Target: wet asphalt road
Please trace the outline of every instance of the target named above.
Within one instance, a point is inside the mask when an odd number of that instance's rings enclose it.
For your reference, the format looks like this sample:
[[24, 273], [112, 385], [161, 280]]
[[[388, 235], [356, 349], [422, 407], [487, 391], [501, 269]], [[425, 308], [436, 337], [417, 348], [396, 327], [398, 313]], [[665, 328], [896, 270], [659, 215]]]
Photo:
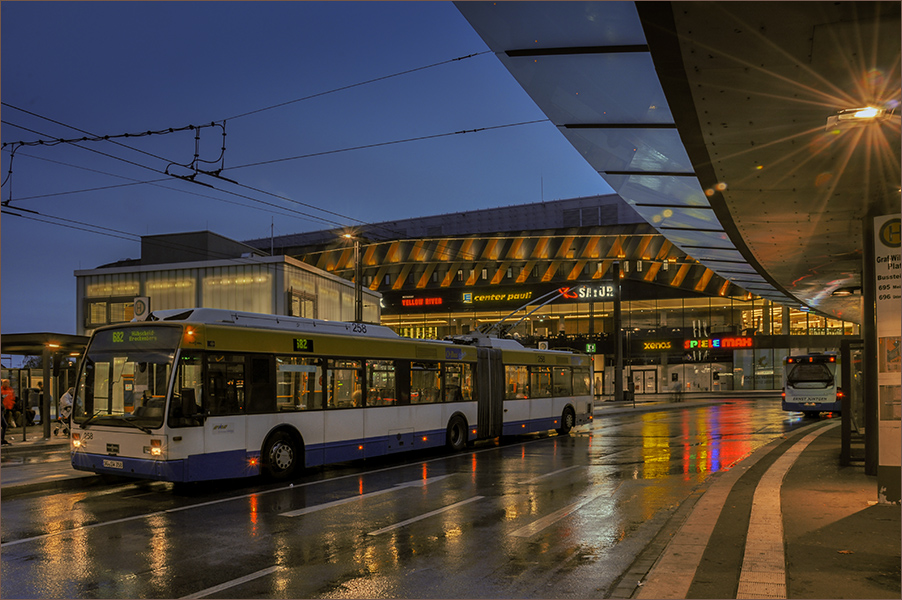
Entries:
[[88, 489], [24, 494], [2, 502], [2, 574], [0, 594], [3, 598], [397, 598], [608, 597], [627, 568], [689, 495], [708, 484], [711, 476], [802, 423], [779, 410], [779, 399], [738, 401], [709, 406], [604, 416], [567, 436], [530, 436], [477, 445], [460, 454], [422, 453], [311, 470], [292, 483], [278, 484], [254, 480], [174, 488], [171, 484], [112, 481]]

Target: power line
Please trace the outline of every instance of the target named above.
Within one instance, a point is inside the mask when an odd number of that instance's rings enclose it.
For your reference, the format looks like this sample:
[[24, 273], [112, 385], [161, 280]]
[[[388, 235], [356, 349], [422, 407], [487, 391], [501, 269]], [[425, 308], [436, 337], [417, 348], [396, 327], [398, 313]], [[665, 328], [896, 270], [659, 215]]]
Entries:
[[550, 122], [548, 118], [480, 128], [435, 134], [376, 143], [352, 147], [344, 148], [270, 160], [229, 167], [227, 169], [238, 169], [266, 165], [294, 160], [323, 156], [357, 150], [381, 147], [416, 141], [420, 141], [460, 135], [527, 125], [546, 122]]
[[[166, 173], [169, 177], [173, 177], [202, 185], [221, 192], [227, 194], [247, 199], [279, 210], [283, 212], [277, 213], [281, 216], [285, 216], [284, 212], [294, 213], [288, 216], [299, 216], [332, 226], [342, 226], [343, 224], [326, 218], [285, 207], [227, 190], [223, 190], [207, 184], [203, 184], [192, 179], [194, 178], [178, 176], [170, 173]], [[158, 173], [160, 171], [150, 167], [129, 161], [88, 148], [83, 147], [77, 144], [71, 144], [76, 147], [98, 153], [113, 158], [151, 170]], [[252, 206], [227, 200], [222, 198], [195, 193], [192, 194], [195, 195], [228, 203], [249, 208], [257, 208]], [[59, 125], [79, 131], [83, 130], [73, 127], [73, 126], [27, 111], [34, 116], [45, 119]], [[10, 203], [12, 199], [11, 183], [9, 186], [10, 198], [2, 203], [5, 207], [15, 208]], [[40, 132], [17, 125], [13, 125], [30, 132], [47, 137], [51, 137], [44, 133]], [[299, 203], [314, 209], [329, 213], [331, 211], [326, 211], [310, 205]], [[192, 193], [174, 189], [164, 186], [160, 186], [167, 190], [180, 191], [184, 193]], [[56, 194], [47, 194], [49, 195], [29, 197], [29, 199], [51, 196]], [[256, 190], [248, 186], [243, 187], [262, 193], [267, 193], [260, 190]], [[124, 177], [108, 173], [103, 174], [115, 177], [124, 178]], [[218, 176], [217, 172], [210, 173], [203, 171], [204, 173], [214, 176]], [[291, 199], [279, 196], [276, 197], [291, 201]], [[164, 161], [168, 159], [151, 155]], [[341, 215], [337, 215], [350, 220], [352, 218]], [[77, 168], [82, 168], [75, 165], [67, 165]], [[10, 175], [13, 170], [10, 164]], [[235, 182], [231, 182], [237, 185], [242, 185]], [[223, 180], [230, 181], [224, 178], [219, 178]], [[148, 182], [155, 185], [155, 182]], [[114, 188], [120, 186], [110, 186]], [[45, 161], [50, 159], [41, 159]], [[58, 163], [62, 165], [67, 163]], [[127, 145], [123, 147], [129, 148]], [[18, 201], [23, 199], [15, 199]], [[170, 165], [174, 163], [170, 162]]]
[[250, 111], [233, 116], [224, 120], [232, 120], [236, 119], [307, 100], [381, 81], [455, 62], [464, 60], [478, 56], [491, 53], [489, 50], [480, 52], [443, 61], [424, 66], [411, 69], [349, 85], [318, 93], [288, 101], [283, 102], [266, 107]]

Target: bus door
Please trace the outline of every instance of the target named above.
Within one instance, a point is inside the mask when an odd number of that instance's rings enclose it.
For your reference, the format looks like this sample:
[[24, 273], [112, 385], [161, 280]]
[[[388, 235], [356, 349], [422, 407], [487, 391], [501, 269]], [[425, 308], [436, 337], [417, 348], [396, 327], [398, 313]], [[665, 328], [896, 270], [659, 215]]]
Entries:
[[236, 459], [244, 461], [247, 451], [245, 406], [247, 398], [246, 387], [247, 375], [244, 355], [236, 354], [211, 354], [207, 355], [206, 375], [207, 381], [207, 390], [204, 409], [207, 416], [204, 422], [204, 455], [193, 462], [191, 468], [203, 469], [204, 473], [203, 479], [218, 478], [218, 469], [225, 469]]
[[326, 399], [326, 407], [324, 425], [324, 458], [326, 463], [350, 460], [365, 457], [364, 410], [360, 410], [363, 398], [363, 376], [362, 361], [358, 360], [337, 359], [328, 361], [324, 391]]

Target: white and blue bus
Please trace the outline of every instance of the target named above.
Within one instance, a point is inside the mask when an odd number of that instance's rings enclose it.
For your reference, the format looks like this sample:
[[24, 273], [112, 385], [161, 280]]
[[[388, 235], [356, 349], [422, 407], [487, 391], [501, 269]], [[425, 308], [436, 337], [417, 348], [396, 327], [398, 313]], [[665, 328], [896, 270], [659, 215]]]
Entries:
[[841, 372], [837, 355], [833, 353], [815, 353], [806, 355], [788, 356], [784, 361], [784, 384], [782, 402], [782, 410], [803, 412], [806, 417], [816, 417], [822, 412], [840, 413], [842, 396], [841, 381]]
[[81, 361], [73, 411], [72, 464], [75, 469], [138, 478], [182, 482], [253, 476], [262, 473], [278, 479], [291, 478], [307, 467], [440, 446], [459, 451], [472, 441], [507, 435], [553, 430], [563, 434], [592, 420], [591, 361], [586, 354], [528, 349], [514, 341], [475, 333], [466, 339], [442, 341], [401, 338], [388, 327], [198, 308], [153, 312], [150, 320], [103, 327], [94, 332]]

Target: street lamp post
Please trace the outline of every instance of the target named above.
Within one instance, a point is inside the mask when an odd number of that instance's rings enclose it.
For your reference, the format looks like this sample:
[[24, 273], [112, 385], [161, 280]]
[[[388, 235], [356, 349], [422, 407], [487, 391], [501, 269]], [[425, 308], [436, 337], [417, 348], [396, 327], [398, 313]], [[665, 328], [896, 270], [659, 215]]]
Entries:
[[355, 273], [354, 277], [355, 289], [355, 313], [354, 322], [359, 323], [363, 322], [363, 297], [361, 275], [360, 244], [360, 239], [350, 234], [342, 235], [347, 239], [353, 239], [354, 243], [354, 251]]

